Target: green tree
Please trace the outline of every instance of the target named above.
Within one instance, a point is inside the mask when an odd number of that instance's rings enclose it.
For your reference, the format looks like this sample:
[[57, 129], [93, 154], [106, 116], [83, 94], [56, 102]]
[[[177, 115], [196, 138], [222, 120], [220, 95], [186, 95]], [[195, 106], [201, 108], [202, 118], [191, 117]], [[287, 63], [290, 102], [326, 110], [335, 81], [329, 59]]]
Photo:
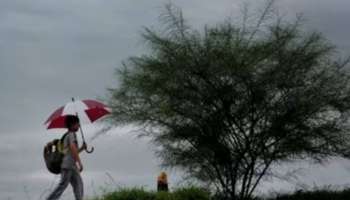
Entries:
[[274, 164], [308, 158], [321, 162], [330, 157], [348, 157], [349, 138], [347, 121], [350, 103], [349, 73], [344, 68], [349, 61], [335, 58], [337, 50], [318, 33], [304, 31], [299, 19], [289, 23], [277, 17], [273, 21], [268, 16], [271, 7], [270, 3], [255, 23], [245, 19], [242, 26], [227, 21], [215, 26], [206, 26], [203, 31], [194, 30], [187, 24], [179, 10], [167, 5], [167, 13], [161, 17], [165, 23], [164, 31], [157, 31], [146, 28], [142, 35], [150, 51], [145, 55], [129, 58], [123, 65], [123, 69], [118, 71], [119, 86], [110, 90], [109, 103], [112, 108], [114, 124], [132, 124], [143, 127], [144, 133], [152, 137], [155, 144], [162, 148], [157, 152], [162, 159], [165, 166], [178, 167], [200, 180], [212, 184], [228, 199], [245, 199], [251, 197], [255, 189]]

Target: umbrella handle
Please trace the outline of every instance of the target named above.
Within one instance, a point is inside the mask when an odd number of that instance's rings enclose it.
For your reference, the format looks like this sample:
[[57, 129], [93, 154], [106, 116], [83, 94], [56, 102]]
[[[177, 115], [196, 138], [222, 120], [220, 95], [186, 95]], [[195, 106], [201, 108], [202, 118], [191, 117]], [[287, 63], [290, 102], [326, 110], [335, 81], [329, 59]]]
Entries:
[[94, 151], [94, 147], [91, 147], [89, 151], [87, 147], [85, 150], [87, 153], [92, 153]]

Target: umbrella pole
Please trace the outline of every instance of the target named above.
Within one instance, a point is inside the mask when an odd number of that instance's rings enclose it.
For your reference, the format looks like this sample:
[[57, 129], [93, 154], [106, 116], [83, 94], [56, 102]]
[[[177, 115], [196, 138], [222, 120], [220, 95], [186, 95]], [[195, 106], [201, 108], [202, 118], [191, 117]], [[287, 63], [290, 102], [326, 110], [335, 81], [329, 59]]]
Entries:
[[[87, 144], [86, 143], [84, 135], [81, 124], [79, 129], [82, 137], [82, 138], [83, 143]], [[94, 147], [92, 147], [90, 148], [92, 149], [88, 150], [87, 146], [85, 150], [87, 153], [92, 153], [94, 151]], [[76, 115], [78, 118], [79, 120], [79, 116], [77, 112], [76, 111]], [[72, 100], [73, 104], [75, 100], [73, 97]]]
[[[80, 128], [79, 127], [81, 133], [83, 142], [86, 143], [85, 140], [83, 131], [81, 125]], [[92, 153], [94, 151], [94, 147], [90, 147], [92, 148], [89, 150], [88, 150], [87, 146], [85, 150], [87, 153]]]

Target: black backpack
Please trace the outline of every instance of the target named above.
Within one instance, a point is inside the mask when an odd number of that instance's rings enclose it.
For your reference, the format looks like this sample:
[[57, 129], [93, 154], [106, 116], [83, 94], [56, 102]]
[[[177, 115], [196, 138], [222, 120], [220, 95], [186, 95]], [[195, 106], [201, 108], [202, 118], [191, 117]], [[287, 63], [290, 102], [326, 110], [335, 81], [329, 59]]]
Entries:
[[64, 155], [63, 150], [63, 141], [65, 137], [68, 133], [67, 133], [63, 135], [61, 139], [55, 139], [52, 141], [47, 143], [44, 148], [43, 153], [44, 158], [46, 166], [49, 171], [54, 174], [60, 174], [61, 170], [61, 166]]

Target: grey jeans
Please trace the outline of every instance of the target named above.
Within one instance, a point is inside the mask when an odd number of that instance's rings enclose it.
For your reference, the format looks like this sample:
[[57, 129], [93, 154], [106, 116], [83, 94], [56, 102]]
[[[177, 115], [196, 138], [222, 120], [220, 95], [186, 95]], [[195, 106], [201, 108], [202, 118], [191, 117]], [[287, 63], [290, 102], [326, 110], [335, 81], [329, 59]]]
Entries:
[[75, 169], [62, 169], [61, 174], [61, 178], [60, 182], [52, 193], [48, 196], [47, 200], [55, 200], [59, 199], [59, 198], [70, 183], [72, 185], [74, 194], [76, 200], [82, 200], [83, 198], [83, 183], [79, 172]]

